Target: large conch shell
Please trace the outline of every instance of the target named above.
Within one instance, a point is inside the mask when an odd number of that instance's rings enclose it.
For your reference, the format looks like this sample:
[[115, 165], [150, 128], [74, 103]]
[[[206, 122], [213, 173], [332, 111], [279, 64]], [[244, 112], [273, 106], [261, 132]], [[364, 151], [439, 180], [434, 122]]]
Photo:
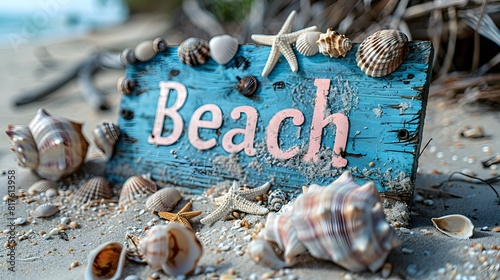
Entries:
[[437, 218], [432, 218], [431, 220], [436, 229], [444, 234], [453, 238], [460, 239], [469, 239], [473, 234], [474, 230], [474, 226], [470, 219], [462, 215], [456, 214], [448, 215]]
[[296, 261], [296, 256], [307, 251], [314, 257], [331, 261], [353, 272], [358, 272], [368, 269], [373, 272], [379, 269], [383, 264], [391, 249], [398, 246], [400, 242], [395, 232], [386, 221], [383, 211], [381, 198], [373, 182], [360, 186], [355, 182], [350, 172], [344, 172], [337, 180], [325, 187], [312, 184], [305, 193], [301, 194], [287, 211], [280, 216], [270, 212], [265, 227], [259, 235], [270, 244], [276, 244], [280, 251], [284, 252], [284, 263], [280, 259], [272, 261], [269, 256], [264, 257], [259, 255], [259, 251], [269, 253], [270, 249], [261, 243], [249, 243], [248, 251], [255, 260], [257, 256], [274, 266], [273, 268], [279, 268], [282, 262], [291, 267]]
[[81, 132], [82, 124], [71, 121], [61, 117], [52, 116], [44, 109], [39, 109], [36, 116], [32, 119], [28, 126], [19, 126], [9, 125], [6, 133], [11, 140], [12, 145], [11, 149], [21, 167], [27, 167], [35, 171], [39, 176], [52, 181], [56, 181], [76, 171], [83, 164], [88, 148], [88, 143]]
[[126, 250], [123, 244], [119, 242], [107, 242], [98, 247], [90, 252], [87, 266], [85, 272], [85, 280], [117, 280], [121, 277], [126, 260]]

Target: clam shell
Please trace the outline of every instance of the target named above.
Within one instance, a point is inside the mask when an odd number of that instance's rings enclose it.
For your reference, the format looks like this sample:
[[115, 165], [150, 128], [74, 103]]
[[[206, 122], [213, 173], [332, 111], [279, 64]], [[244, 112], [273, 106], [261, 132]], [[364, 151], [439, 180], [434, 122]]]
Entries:
[[91, 251], [88, 258], [88, 263], [85, 272], [85, 280], [101, 280], [108, 279], [117, 280], [121, 277], [126, 261], [126, 251], [123, 244], [119, 242], [107, 242]]
[[95, 176], [90, 179], [81, 186], [73, 195], [73, 201], [76, 203], [85, 203], [93, 200], [104, 199], [108, 199], [113, 197], [113, 192], [107, 180], [103, 177], [99, 176]]
[[173, 188], [164, 188], [151, 195], [146, 201], [146, 207], [148, 211], [155, 212], [168, 212], [172, 210], [180, 200], [182, 198], [180, 193], [177, 189]]
[[107, 159], [109, 160], [113, 154], [114, 148], [116, 143], [119, 138], [120, 134], [120, 130], [119, 126], [112, 123], [105, 122], [97, 126], [93, 132], [94, 142], [101, 151], [103, 151]]
[[50, 189], [54, 189], [57, 190], [58, 188], [58, 183], [53, 182], [45, 179], [43, 179], [34, 183], [28, 188], [27, 192], [31, 195], [35, 195], [41, 193], [43, 193]]
[[316, 42], [319, 48], [319, 52], [325, 55], [329, 55], [331, 59], [333, 57], [337, 58], [340, 56], [345, 57], [350, 49], [351, 51], [352, 45], [351, 40], [344, 35], [332, 30], [330, 27], [325, 34], [321, 34], [319, 38]]
[[236, 89], [242, 94], [245, 96], [249, 97], [253, 95], [256, 91], [258, 86], [258, 82], [256, 78], [253, 76], [244, 76], [243, 78], [239, 78], [238, 84], [236, 85]]
[[33, 211], [32, 210], [31, 216], [37, 218], [43, 218], [52, 216], [59, 212], [59, 208], [49, 203], [46, 203], [39, 206]]
[[129, 78], [125, 77], [120, 77], [117, 82], [117, 88], [118, 92], [127, 95], [131, 94], [135, 88], [136, 84], [135, 81]]
[[278, 189], [276, 190], [275, 190], [269, 195], [268, 200], [268, 207], [269, 209], [277, 212], [278, 211], [287, 203], [287, 198], [286, 193]]
[[39, 160], [38, 156], [38, 152], [35, 141], [30, 131], [28, 126], [19, 126], [9, 125], [6, 133], [10, 139], [12, 145], [10, 148], [14, 154], [17, 162], [19, 166], [34, 169], [38, 166]]
[[385, 76], [395, 71], [403, 62], [406, 58], [409, 52], [408, 41], [408, 37], [403, 32], [396, 30], [381, 30], [367, 37], [360, 45], [356, 54], [356, 61], [359, 68], [369, 76], [376, 77], [380, 77]]
[[432, 218], [431, 220], [436, 229], [444, 234], [453, 238], [460, 239], [468, 239], [473, 236], [474, 226], [470, 219], [462, 215], [456, 214], [448, 215], [437, 218]]
[[145, 62], [146, 62], [152, 59], [157, 53], [153, 45], [153, 40], [145, 40], [137, 45], [134, 50], [134, 55], [138, 61]]
[[214, 61], [221, 65], [228, 63], [235, 55], [237, 52], [239, 44], [237, 39], [229, 35], [222, 35], [220, 36], [216, 36], [212, 38], [209, 42], [210, 55]]
[[198, 38], [191, 37], [183, 41], [178, 48], [178, 54], [180, 61], [190, 66], [194, 66], [204, 64], [208, 59], [210, 55], [210, 51], [208, 41]]
[[316, 43], [319, 39], [321, 34], [322, 33], [317, 31], [313, 31], [311, 32], [307, 32], [300, 35], [299, 36], [296, 41], [296, 48], [299, 53], [305, 56], [312, 56], [318, 53], [319, 51], [319, 47], [317, 43]]
[[202, 246], [196, 235], [193, 231], [182, 225], [175, 223], [170, 223], [167, 225], [155, 225], [147, 232], [147, 236], [143, 239], [139, 245], [139, 250], [143, 253], [146, 258], [147, 262], [153, 269], [157, 269], [161, 268], [167, 275], [175, 276], [186, 275], [193, 273], [199, 260], [202, 256], [203, 250]]
[[148, 196], [156, 192], [157, 190], [156, 184], [152, 181], [142, 176], [132, 176], [125, 181], [122, 187], [119, 199], [119, 206], [123, 206], [126, 207], [136, 202], [139, 198]]

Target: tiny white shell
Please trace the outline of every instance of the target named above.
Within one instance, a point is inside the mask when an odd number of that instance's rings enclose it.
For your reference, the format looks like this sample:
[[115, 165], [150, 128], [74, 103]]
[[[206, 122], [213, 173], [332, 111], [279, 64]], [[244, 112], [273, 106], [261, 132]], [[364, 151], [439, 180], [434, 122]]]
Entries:
[[157, 188], [154, 182], [142, 176], [131, 176], [123, 184], [119, 199], [119, 206], [123, 206], [126, 207], [136, 202], [139, 198], [148, 196], [156, 192]]
[[40, 193], [45, 192], [50, 189], [57, 189], [58, 187], [58, 183], [54, 182], [44, 179], [43, 179], [34, 183], [28, 188], [27, 192], [31, 195], [35, 195]]
[[319, 39], [321, 32], [317, 31], [313, 31], [311, 32], [307, 32], [300, 35], [299, 36], [296, 41], [296, 48], [299, 53], [305, 56], [312, 56], [318, 53], [319, 51], [319, 47], [316, 43]]
[[237, 39], [229, 35], [223, 35], [219, 36], [214, 36], [209, 42], [210, 55], [214, 61], [221, 65], [228, 63], [236, 54], [239, 46]]
[[148, 211], [155, 212], [167, 212], [171, 211], [182, 198], [180, 193], [177, 189], [173, 188], [164, 188], [151, 195], [146, 201], [146, 207]]
[[116, 280], [120, 279], [126, 262], [126, 251], [123, 244], [119, 242], [107, 242], [91, 251], [88, 258], [88, 263], [85, 272], [85, 280]]
[[80, 187], [77, 192], [73, 194], [73, 201], [77, 203], [85, 203], [92, 200], [103, 199], [110, 199], [113, 195], [113, 191], [110, 186], [108, 182], [104, 177], [100, 176], [95, 176], [90, 179], [81, 186]]
[[453, 238], [460, 239], [469, 239], [473, 234], [474, 230], [474, 226], [470, 219], [462, 215], [456, 214], [448, 215], [437, 218], [432, 218], [431, 220], [436, 229], [446, 235]]
[[54, 206], [48, 202], [37, 207], [31, 214], [32, 217], [39, 218], [43, 218], [52, 216], [59, 212], [59, 208]]

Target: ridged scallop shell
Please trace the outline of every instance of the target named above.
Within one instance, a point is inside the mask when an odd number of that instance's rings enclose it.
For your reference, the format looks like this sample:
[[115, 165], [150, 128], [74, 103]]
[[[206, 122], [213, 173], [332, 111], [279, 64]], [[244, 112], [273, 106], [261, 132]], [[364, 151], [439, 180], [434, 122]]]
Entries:
[[119, 126], [109, 122], [105, 122], [96, 127], [93, 132], [94, 142], [97, 146], [105, 155], [108, 160], [110, 159], [113, 154], [115, 145], [119, 138], [120, 134], [120, 130]]
[[329, 55], [331, 59], [333, 57], [337, 58], [340, 56], [345, 57], [350, 49], [351, 51], [352, 45], [351, 40], [344, 35], [332, 30], [330, 27], [325, 34], [321, 34], [319, 38], [316, 42], [319, 48], [319, 52], [325, 55]]
[[31, 195], [35, 195], [40, 193], [44, 193], [48, 190], [50, 189], [54, 189], [57, 190], [58, 188], [58, 183], [53, 182], [45, 179], [43, 179], [34, 183], [28, 188], [27, 192]]
[[360, 45], [356, 54], [356, 61], [359, 68], [369, 76], [374, 77], [380, 77], [385, 76], [395, 71], [403, 62], [406, 58], [409, 52], [408, 41], [408, 37], [403, 32], [396, 30], [381, 30], [367, 37]]
[[268, 197], [268, 207], [269, 209], [277, 212], [278, 211], [287, 203], [287, 197], [286, 193], [278, 189], [275, 189]]
[[474, 230], [474, 226], [470, 219], [462, 215], [456, 214], [448, 215], [437, 218], [432, 218], [431, 220], [436, 229], [444, 234], [453, 238], [460, 239], [469, 239], [473, 234]]
[[300, 35], [299, 36], [296, 41], [296, 48], [299, 53], [305, 56], [312, 56], [318, 53], [319, 51], [319, 47], [317, 43], [316, 43], [319, 39], [321, 34], [322, 33], [317, 31], [313, 31], [311, 32], [307, 32]]
[[168, 275], [174, 276], [187, 275], [193, 273], [203, 252], [203, 248], [194, 231], [182, 225], [175, 223], [170, 223], [167, 225], [155, 225], [147, 232], [147, 236], [143, 239], [139, 245], [139, 249], [145, 256], [148, 264], [154, 269], [162, 269]]
[[[88, 148], [88, 143], [82, 133], [82, 124], [78, 123], [56, 116], [52, 116], [44, 109], [39, 109], [36, 115], [28, 125], [32, 138], [30, 139], [25, 126], [10, 126], [6, 133], [11, 139], [13, 148], [11, 150], [16, 154], [16, 158], [20, 160], [21, 166], [29, 167], [36, 171], [39, 176], [52, 181], [56, 181], [76, 171], [83, 164]], [[35, 143], [38, 157], [34, 156], [33, 143]], [[26, 162], [31, 159], [33, 162]]]
[[50, 203], [46, 203], [39, 206], [33, 211], [32, 210], [31, 216], [37, 218], [43, 218], [52, 216], [59, 212], [59, 208], [55, 206], [54, 206]]
[[178, 48], [178, 54], [180, 61], [190, 66], [194, 66], [204, 64], [208, 59], [210, 55], [210, 51], [208, 41], [198, 38], [191, 37], [183, 41]]
[[216, 36], [212, 38], [209, 42], [210, 55], [214, 61], [221, 65], [228, 63], [235, 55], [237, 52], [239, 44], [237, 39], [229, 35], [219, 35], [221, 36]]
[[113, 197], [113, 192], [107, 180], [103, 177], [99, 176], [95, 176], [80, 186], [80, 187], [73, 195], [73, 201], [76, 203], [85, 203], [89, 201], [101, 199], [108, 199]]
[[135, 88], [136, 84], [135, 81], [129, 78], [125, 77], [120, 77], [117, 82], [117, 88], [118, 92], [127, 95], [131, 94]]
[[142, 176], [131, 176], [123, 184], [119, 199], [119, 206], [122, 206], [126, 207], [136, 202], [139, 198], [146, 197], [156, 192], [157, 190], [156, 184], [152, 181]]
[[148, 211], [153, 212], [168, 212], [172, 210], [180, 200], [182, 198], [180, 193], [177, 189], [173, 188], [164, 188], [151, 195], [146, 201], [146, 207]]
[[116, 280], [121, 279], [126, 260], [126, 250], [123, 244], [119, 242], [107, 242], [91, 251], [88, 258], [88, 263], [85, 272], [85, 280]]
[[253, 76], [245, 76], [242, 78], [237, 77], [239, 80], [236, 86], [235, 86], [238, 91], [243, 95], [249, 97], [253, 95], [256, 91], [258, 86], [258, 82], [256, 78]]

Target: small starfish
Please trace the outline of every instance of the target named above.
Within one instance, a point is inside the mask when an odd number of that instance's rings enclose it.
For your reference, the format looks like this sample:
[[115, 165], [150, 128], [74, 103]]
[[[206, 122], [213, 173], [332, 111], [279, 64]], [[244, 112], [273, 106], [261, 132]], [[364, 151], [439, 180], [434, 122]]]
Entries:
[[298, 63], [291, 45], [295, 42], [300, 34], [317, 30], [316, 26], [309, 27], [301, 30], [290, 33], [296, 14], [296, 10], [293, 10], [288, 17], [277, 35], [270, 35], [254, 34], [250, 37], [258, 43], [266, 45], [272, 46], [270, 54], [262, 73], [262, 77], [267, 77], [273, 69], [277, 62], [281, 53], [284, 55], [294, 73], [298, 71]]
[[270, 181], [259, 187], [251, 189], [239, 189], [235, 181], [233, 184], [228, 193], [213, 200], [215, 203], [220, 205], [215, 211], [200, 220], [201, 223], [207, 225], [214, 223], [214, 222], [223, 218], [234, 210], [238, 210], [246, 213], [263, 215], [268, 213], [270, 211], [265, 207], [261, 206], [248, 200], [253, 199], [260, 195], [264, 194], [269, 188], [271, 184]]
[[188, 220], [189, 219], [197, 216], [201, 214], [203, 212], [201, 211], [187, 211], [191, 208], [192, 204], [192, 201], [189, 201], [178, 213], [162, 212], [158, 212], [158, 215], [162, 218], [170, 221], [173, 222], [179, 223], [191, 229], [192, 229], [192, 227]]

